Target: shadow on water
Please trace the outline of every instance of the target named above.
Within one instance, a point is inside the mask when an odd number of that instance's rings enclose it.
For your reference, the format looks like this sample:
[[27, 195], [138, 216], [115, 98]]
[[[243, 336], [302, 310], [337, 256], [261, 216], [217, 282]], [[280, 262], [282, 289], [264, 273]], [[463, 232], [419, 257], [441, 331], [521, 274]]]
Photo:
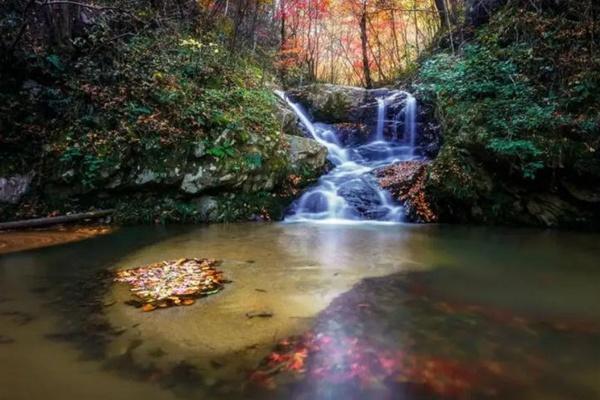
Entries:
[[[147, 227], [133, 227], [120, 230], [115, 233], [78, 242], [62, 244], [51, 247], [0, 255], [0, 343], [10, 344], [17, 357], [24, 356], [22, 360], [17, 360], [8, 352], [4, 353], [1, 371], [8, 384], [2, 384], [8, 399], [33, 398], [44, 392], [43, 389], [23, 391], [29, 376], [33, 377], [51, 368], [64, 369], [64, 374], [69, 374], [80, 369], [90, 369], [88, 364], [80, 364], [92, 360], [105, 362], [106, 345], [123, 332], [121, 328], [115, 328], [106, 320], [104, 312], [108, 305], [104, 300], [105, 294], [112, 284], [112, 275], [107, 269], [128, 254], [190, 230], [190, 227], [151, 228]], [[59, 389], [60, 383], [51, 383], [53, 375], [49, 373], [38, 381], [38, 386], [56, 389], [44, 396], [48, 398], [65, 398]], [[80, 382], [82, 387], [74, 392], [89, 392], [96, 384], [99, 389], [104, 383]], [[86, 374], [101, 380], [103, 376], [95, 372], [98, 368], [92, 367]], [[124, 387], [122, 397], [126, 398], [128, 390], [137, 394], [137, 388]], [[72, 355], [61, 343], [65, 343], [79, 352]], [[53, 355], [57, 352], [68, 354], [64, 357], [58, 357], [52, 362]], [[103, 389], [89, 398], [102, 398]], [[12, 383], [20, 391], [11, 393]], [[27, 359], [34, 360], [35, 365], [30, 364]], [[41, 351], [36, 356], [38, 345]], [[10, 382], [11, 376], [18, 378]], [[61, 364], [62, 360], [70, 365]]]
[[[204, 227], [131, 228], [83, 242], [0, 257], [0, 383], [11, 400], [32, 398], [45, 391], [27, 387], [30, 376], [37, 376], [38, 387], [52, 388], [46, 399], [61, 398], [77, 389], [83, 398], [92, 390], [97, 397], [164, 399], [180, 398], [419, 399], [591, 399], [600, 396], [600, 305], [597, 235], [542, 231], [441, 226], [397, 225], [393, 226], [293, 224], [234, 224]], [[143, 313], [122, 303], [130, 294], [112, 284], [110, 270], [167, 259], [198, 256], [224, 259], [222, 270], [235, 281], [222, 292], [190, 307]], [[273, 311], [273, 318], [247, 319], [246, 311]]]
[[253, 385], [247, 394], [255, 398], [338, 399], [516, 399], [596, 399], [600, 388], [596, 379], [600, 371], [597, 361], [600, 357], [600, 320], [542, 312], [526, 313], [474, 303], [466, 303], [444, 294], [440, 290], [449, 281], [461, 282], [466, 287], [481, 285], [482, 280], [451, 268], [440, 267], [429, 271], [417, 271], [364, 279], [349, 291], [336, 298], [317, 318], [312, 329], [303, 334], [283, 339], [250, 376]]

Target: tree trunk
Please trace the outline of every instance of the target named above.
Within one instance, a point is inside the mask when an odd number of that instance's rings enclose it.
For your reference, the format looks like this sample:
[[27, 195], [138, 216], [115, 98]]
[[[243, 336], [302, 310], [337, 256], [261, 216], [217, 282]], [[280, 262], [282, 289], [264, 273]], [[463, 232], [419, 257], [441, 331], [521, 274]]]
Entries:
[[[286, 45], [287, 38], [286, 33], [286, 23], [285, 4], [285, 0], [280, 0], [280, 14], [281, 12], [280, 20], [281, 18], [280, 25], [280, 38], [281, 42], [280, 47], [280, 60], [284, 61]], [[286, 73], [286, 69], [282, 62], [279, 68], [281, 82], [285, 85]]]
[[360, 17], [360, 32], [362, 53], [362, 57], [364, 80], [365, 86], [369, 89], [373, 87], [369, 63], [368, 54], [368, 46], [367, 23], [367, 17], [366, 2], [363, 3], [362, 11]]
[[447, 12], [445, 0], [435, 0], [434, 2], [437, 10], [440, 21], [440, 26], [443, 30], [446, 25], [446, 14]]
[[80, 221], [90, 219], [96, 219], [108, 216], [114, 213], [113, 208], [108, 210], [101, 210], [76, 214], [53, 217], [40, 218], [27, 220], [15, 221], [0, 223], [0, 230], [17, 229], [32, 228]]

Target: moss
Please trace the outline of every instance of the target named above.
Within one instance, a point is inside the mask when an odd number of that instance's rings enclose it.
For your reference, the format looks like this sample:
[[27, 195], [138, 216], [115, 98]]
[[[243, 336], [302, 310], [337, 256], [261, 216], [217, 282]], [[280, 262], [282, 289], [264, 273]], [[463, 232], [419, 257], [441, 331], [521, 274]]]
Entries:
[[438, 157], [428, 169], [427, 192], [435, 199], [441, 219], [449, 220], [502, 223], [539, 223], [527, 207], [528, 199], [539, 194], [551, 194], [563, 200], [564, 209], [575, 207], [585, 216], [594, 205], [584, 204], [573, 198], [561, 187], [561, 182], [573, 182], [591, 187], [600, 185], [600, 159], [596, 152], [600, 121], [600, 97], [590, 95], [600, 89], [600, 58], [589, 53], [590, 36], [581, 34], [591, 29], [583, 14], [576, 18], [577, 3], [569, 4], [569, 10], [559, 13], [549, 10], [539, 11], [526, 5], [521, 8], [516, 1], [495, 14], [490, 22], [477, 30], [472, 40], [455, 55], [442, 49], [424, 61], [418, 73], [418, 95], [422, 101], [433, 106], [443, 128], [444, 144]]
[[348, 100], [347, 95], [341, 93], [335, 92], [327, 96], [324, 104], [315, 111], [318, 114], [314, 116], [319, 120], [336, 121], [344, 121], [348, 118], [348, 114], [347, 114], [350, 104]]
[[[188, 200], [179, 198], [175, 190], [184, 174], [204, 165], [214, 165], [221, 175], [247, 176], [251, 182], [272, 177], [278, 182], [284, 179], [289, 169], [289, 161], [280, 137], [279, 125], [275, 118], [275, 96], [263, 84], [265, 72], [246, 56], [228, 53], [220, 41], [209, 33], [199, 34], [184, 29], [144, 32], [108, 47], [102, 46], [95, 52], [96, 44], [112, 36], [109, 27], [95, 26], [96, 31], [76, 42], [77, 54], [55, 53], [49, 48], [19, 60], [22, 71], [0, 82], [0, 128], [9, 134], [0, 137], [0, 170], [2, 174], [36, 171], [36, 184], [30, 200], [45, 205], [39, 207], [40, 212], [53, 209], [71, 211], [60, 204], [67, 204], [73, 208], [117, 206], [119, 219], [129, 222], [151, 222], [155, 219], [193, 223], [196, 217]], [[140, 173], [155, 177], [155, 181], [143, 187], [135, 182]], [[99, 196], [113, 197], [115, 201], [103, 201]], [[200, 144], [204, 150], [200, 155], [196, 150]], [[238, 190], [254, 191], [245, 185]]]

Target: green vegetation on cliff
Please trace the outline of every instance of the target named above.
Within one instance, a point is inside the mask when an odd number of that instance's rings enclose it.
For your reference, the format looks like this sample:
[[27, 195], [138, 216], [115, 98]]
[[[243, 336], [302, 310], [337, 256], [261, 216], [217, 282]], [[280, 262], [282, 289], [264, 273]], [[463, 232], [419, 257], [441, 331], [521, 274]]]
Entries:
[[[278, 202], [266, 192], [285, 190], [289, 174], [298, 173], [290, 163], [286, 141], [281, 134], [281, 123], [276, 116], [277, 103], [270, 87], [271, 77], [252, 53], [229, 48], [224, 31], [208, 23], [200, 8], [185, 9], [185, 15], [153, 8], [142, 2], [124, 1], [107, 8], [93, 6], [77, 10], [69, 4], [63, 9], [20, 10], [21, 2], [15, 1], [1, 5], [0, 29], [15, 45], [11, 51], [3, 48], [0, 66], [0, 176], [34, 176], [26, 200], [16, 205], [0, 205], [0, 220], [97, 207], [117, 207], [119, 219], [131, 222], [160, 220], [171, 221], [231, 220], [280, 212]], [[26, 20], [59, 15], [57, 11], [66, 12], [67, 17], [80, 22], [84, 27], [71, 26], [65, 33], [59, 20], [37, 26]], [[211, 204], [210, 219], [194, 197], [213, 196], [202, 201]], [[219, 203], [220, 212], [213, 210], [215, 201]], [[25, 33], [19, 37], [20, 25]]]
[[457, 51], [442, 50], [424, 62], [419, 72], [419, 93], [424, 102], [432, 104], [441, 123], [445, 142], [438, 157], [429, 170], [427, 188], [437, 207], [442, 220], [553, 225], [588, 225], [598, 218], [598, 202], [600, 198], [600, 71], [600, 26], [582, 2], [561, 2], [558, 8], [548, 6], [536, 8], [526, 1], [520, 6], [510, 1], [508, 6], [494, 12], [489, 22], [475, 30], [472, 38]]

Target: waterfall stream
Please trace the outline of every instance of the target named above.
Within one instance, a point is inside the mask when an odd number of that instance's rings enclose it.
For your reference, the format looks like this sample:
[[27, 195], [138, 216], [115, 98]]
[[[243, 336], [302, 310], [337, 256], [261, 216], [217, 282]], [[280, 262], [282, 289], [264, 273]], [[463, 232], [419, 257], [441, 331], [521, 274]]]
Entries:
[[[282, 92], [277, 92], [295, 112], [302, 124], [313, 138], [328, 149], [328, 158], [334, 167], [330, 172], [323, 176], [293, 204], [285, 220], [289, 222], [312, 221], [331, 223], [350, 223], [364, 221], [376, 221], [390, 223], [403, 222], [404, 211], [401, 205], [392, 199], [390, 193], [380, 188], [377, 180], [372, 173], [375, 169], [400, 161], [407, 161], [417, 158], [415, 154], [417, 128], [416, 123], [417, 101], [411, 94], [403, 91], [387, 91], [386, 95], [377, 97], [377, 118], [374, 131], [367, 142], [352, 146], [344, 146], [339, 139], [334, 126], [312, 121], [305, 109], [299, 104], [292, 101]], [[388, 120], [389, 106], [398, 106], [401, 102], [405, 106], [392, 118]], [[399, 125], [403, 125], [403, 133], [401, 137], [397, 134]], [[386, 136], [386, 131], [393, 133]]]

